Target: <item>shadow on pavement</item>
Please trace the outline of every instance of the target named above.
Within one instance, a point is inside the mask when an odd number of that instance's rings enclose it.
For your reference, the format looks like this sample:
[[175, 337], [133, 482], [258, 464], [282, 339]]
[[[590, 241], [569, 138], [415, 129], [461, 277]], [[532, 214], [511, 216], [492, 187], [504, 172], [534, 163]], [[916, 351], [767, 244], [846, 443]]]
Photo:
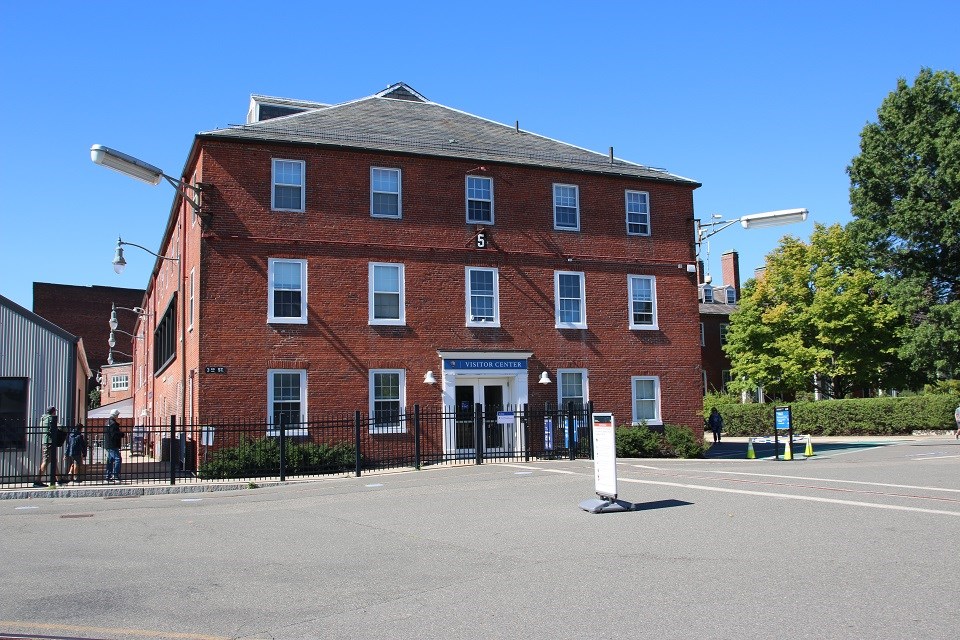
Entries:
[[[856, 450], [863, 450], [887, 446], [896, 443], [875, 441], [861, 442], [818, 442], [814, 439], [813, 444], [814, 456]], [[713, 443], [704, 455], [705, 459], [727, 459], [746, 458], [748, 446], [746, 442], [725, 442]], [[775, 450], [774, 443], [754, 443], [754, 452], [757, 459], [764, 458], [772, 458], [776, 451], [782, 458], [784, 450], [784, 445], [782, 441]], [[794, 460], [804, 460], [805, 442], [794, 442], [792, 448]]]

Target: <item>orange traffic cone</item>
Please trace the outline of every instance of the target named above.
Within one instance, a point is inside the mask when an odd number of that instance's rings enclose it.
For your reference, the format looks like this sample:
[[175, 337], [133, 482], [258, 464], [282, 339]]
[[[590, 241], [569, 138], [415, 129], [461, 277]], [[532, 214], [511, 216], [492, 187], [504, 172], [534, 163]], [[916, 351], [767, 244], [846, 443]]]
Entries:
[[748, 459], [756, 459], [756, 457], [753, 445], [753, 439], [749, 437], [748, 441], [748, 445], [746, 457]]
[[808, 435], [806, 440], [805, 457], [812, 457], [815, 455], [813, 450], [811, 437]]
[[783, 458], [786, 461], [793, 461], [792, 444], [790, 436], [787, 436], [784, 447], [784, 451]]

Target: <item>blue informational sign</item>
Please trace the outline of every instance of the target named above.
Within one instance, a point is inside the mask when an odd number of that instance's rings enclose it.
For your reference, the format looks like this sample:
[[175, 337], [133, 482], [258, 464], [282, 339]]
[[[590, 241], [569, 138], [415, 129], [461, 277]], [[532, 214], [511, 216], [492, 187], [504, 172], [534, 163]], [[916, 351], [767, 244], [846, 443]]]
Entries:
[[444, 369], [451, 370], [464, 370], [485, 371], [508, 370], [523, 370], [527, 369], [527, 359], [446, 359], [442, 361]]
[[790, 407], [775, 407], [775, 426], [777, 430], [785, 430], [790, 429], [791, 423], [791, 419]]
[[544, 420], [544, 426], [545, 448], [547, 450], [553, 450], [554, 446], [553, 439], [553, 422], [551, 417], [545, 417]]

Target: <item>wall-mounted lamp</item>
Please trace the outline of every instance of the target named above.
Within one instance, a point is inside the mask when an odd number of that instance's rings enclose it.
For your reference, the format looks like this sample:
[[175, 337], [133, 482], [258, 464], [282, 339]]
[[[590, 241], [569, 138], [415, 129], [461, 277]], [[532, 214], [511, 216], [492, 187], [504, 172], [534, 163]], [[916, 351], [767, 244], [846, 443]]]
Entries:
[[547, 371], [543, 371], [540, 376], [538, 383], [546, 385], [548, 384], [552, 384], [552, 380], [551, 380]]
[[430, 385], [435, 385], [437, 381], [432, 370], [428, 370], [424, 376], [423, 383]]

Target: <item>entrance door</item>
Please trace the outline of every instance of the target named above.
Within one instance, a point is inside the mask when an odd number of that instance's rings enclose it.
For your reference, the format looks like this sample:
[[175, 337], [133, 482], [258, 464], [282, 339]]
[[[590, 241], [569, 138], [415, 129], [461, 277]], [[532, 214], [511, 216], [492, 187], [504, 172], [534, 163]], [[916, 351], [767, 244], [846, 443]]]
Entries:
[[506, 400], [509, 396], [509, 379], [474, 378], [458, 380], [455, 389], [456, 414], [454, 440], [457, 453], [471, 456], [476, 454], [476, 407], [478, 403], [481, 407], [483, 423], [481, 447], [484, 453], [495, 453], [510, 450], [513, 445], [513, 426], [497, 424], [497, 412], [504, 409]]

